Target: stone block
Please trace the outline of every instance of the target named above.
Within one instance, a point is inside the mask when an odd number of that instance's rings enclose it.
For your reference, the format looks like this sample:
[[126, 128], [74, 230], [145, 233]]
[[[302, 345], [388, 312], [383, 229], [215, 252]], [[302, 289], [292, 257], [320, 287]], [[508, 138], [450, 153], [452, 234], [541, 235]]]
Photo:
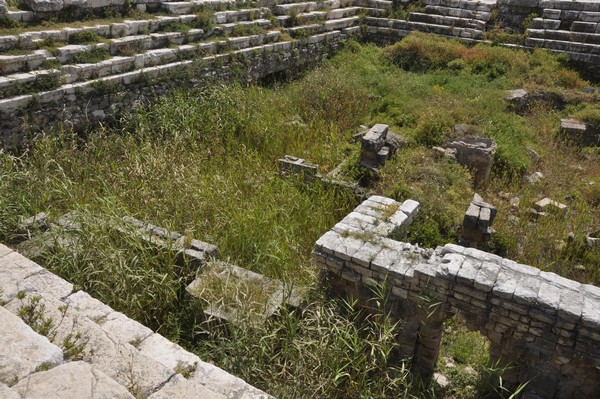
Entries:
[[253, 387], [242, 380], [209, 363], [200, 361], [197, 366], [196, 370], [188, 380], [199, 383], [213, 391], [224, 395], [229, 399], [274, 399], [269, 395]]
[[86, 399], [111, 399], [115, 398], [126, 399], [135, 399], [125, 387], [119, 384], [97, 368], [86, 363], [81, 361], [63, 364], [47, 371], [38, 372], [30, 375], [12, 388], [25, 398], [34, 398], [57, 399], [69, 398]]
[[108, 315], [114, 312], [113, 309], [83, 291], [79, 291], [72, 294], [65, 298], [64, 302], [75, 310], [84, 314], [91, 320], [100, 324], [106, 319]]
[[151, 395], [148, 399], [170, 399], [174, 398], [181, 399], [228, 399], [228, 397], [222, 394], [213, 391], [196, 381], [190, 381], [178, 374], [173, 377], [167, 384], [158, 391]]
[[383, 124], [375, 124], [363, 137], [361, 143], [362, 149], [366, 151], [377, 153], [384, 145], [388, 130], [388, 126]]
[[141, 342], [152, 335], [152, 330], [131, 319], [119, 312], [113, 312], [108, 314], [101, 324], [101, 328], [114, 343], [127, 343], [136, 346]]
[[197, 356], [185, 350], [180, 346], [168, 340], [159, 334], [153, 334], [147, 338], [140, 344], [139, 349], [141, 353], [156, 361], [169, 369], [174, 370], [179, 373], [184, 372], [194, 371], [197, 363], [201, 360]]
[[4, 308], [0, 307], [0, 342], [0, 382], [10, 386], [16, 383], [42, 367], [55, 367], [63, 362], [63, 354], [61, 349], [53, 344], [45, 337], [37, 333], [22, 320]]

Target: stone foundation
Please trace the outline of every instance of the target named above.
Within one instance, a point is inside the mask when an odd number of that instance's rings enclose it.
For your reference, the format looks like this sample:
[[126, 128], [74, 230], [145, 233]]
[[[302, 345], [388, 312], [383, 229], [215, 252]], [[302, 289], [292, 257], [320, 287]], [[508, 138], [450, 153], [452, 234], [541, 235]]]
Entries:
[[456, 315], [464, 319], [469, 329], [478, 331], [491, 341], [491, 362], [511, 366], [503, 376], [505, 386], [513, 387], [526, 383], [525, 391], [529, 398], [592, 398], [600, 396], [600, 288], [580, 283], [475, 249], [450, 244], [434, 249], [426, 249], [387, 238], [392, 232], [406, 228], [416, 209], [413, 204], [409, 212], [408, 202], [399, 203], [388, 198], [373, 196], [364, 202], [316, 242], [313, 253], [314, 258], [323, 271], [325, 280], [334, 292], [355, 297], [366, 307], [375, 298], [370, 288], [377, 285], [386, 287], [389, 298], [387, 311], [395, 318], [404, 320], [399, 329], [397, 338], [403, 355], [416, 370], [431, 374], [437, 359], [444, 320]]

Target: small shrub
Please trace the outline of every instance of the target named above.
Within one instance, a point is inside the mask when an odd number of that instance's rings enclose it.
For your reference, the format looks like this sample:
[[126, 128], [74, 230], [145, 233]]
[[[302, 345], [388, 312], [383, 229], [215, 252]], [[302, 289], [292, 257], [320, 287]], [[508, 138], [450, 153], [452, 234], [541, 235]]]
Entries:
[[89, 63], [97, 63], [109, 59], [110, 55], [108, 51], [104, 48], [93, 47], [93, 48], [87, 51], [82, 52], [78, 54], [71, 59], [71, 62], [76, 64]]
[[214, 11], [206, 7], [201, 7], [194, 10], [196, 16], [195, 20], [191, 22], [191, 27], [198, 29], [209, 29], [213, 26], [214, 22]]
[[240, 36], [261, 35], [265, 35], [267, 32], [267, 30], [261, 26], [256, 24], [236, 24], [230, 36]]
[[446, 111], [435, 109], [431, 110], [428, 110], [419, 117], [415, 131], [415, 139], [418, 143], [428, 146], [442, 145], [446, 141], [453, 128], [455, 122], [451, 116]]
[[69, 36], [68, 40], [69, 44], [91, 44], [101, 42], [105, 40], [104, 38], [98, 35], [95, 31], [88, 29], [75, 33]]

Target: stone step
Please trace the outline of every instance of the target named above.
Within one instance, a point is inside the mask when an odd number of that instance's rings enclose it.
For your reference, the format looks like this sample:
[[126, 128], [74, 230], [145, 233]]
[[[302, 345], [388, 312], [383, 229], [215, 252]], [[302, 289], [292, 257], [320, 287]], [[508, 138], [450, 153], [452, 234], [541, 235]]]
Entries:
[[198, 17], [195, 15], [183, 15], [179, 16], [159, 16], [155, 19], [149, 20], [126, 20], [122, 22], [98, 25], [81, 28], [66, 28], [58, 30], [47, 30], [26, 32], [18, 35], [0, 36], [0, 51], [5, 51], [17, 47], [24, 49], [37, 49], [36, 44], [45, 39], [50, 39], [55, 42], [62, 43], [67, 43], [73, 35], [78, 34], [84, 31], [92, 31], [102, 37], [109, 39], [143, 34], [154, 33], [164, 29], [170, 25], [178, 22], [186, 24], [192, 23]]
[[379, 17], [384, 17], [388, 16], [389, 12], [388, 10], [375, 8], [366, 7], [361, 9], [366, 13], [367, 16], [372, 17], [378, 18]]
[[525, 43], [526, 46], [537, 48], [538, 47], [554, 50], [561, 52], [567, 52], [596, 55], [600, 55], [600, 45], [567, 41], [554, 40], [537, 38], [526, 38]]
[[568, 31], [559, 30], [543, 29], [527, 29], [527, 36], [530, 38], [537, 38], [553, 40], [572, 42], [595, 44], [600, 43], [600, 34], [594, 33], [588, 33]]
[[299, 38], [300, 37], [304, 37], [308, 35], [315, 35], [335, 31], [339, 31], [356, 26], [360, 23], [360, 16], [355, 16], [353, 17], [343, 18], [332, 20], [328, 20], [319, 24], [315, 24], [303, 25], [284, 29], [288, 33], [293, 37]]
[[431, 24], [419, 22], [415, 22], [409, 21], [409, 28], [412, 30], [416, 30], [422, 32], [429, 33], [433, 33], [446, 36], [454, 37], [458, 37], [468, 39], [483, 39], [483, 31], [478, 29], [462, 27], [454, 27], [445, 25]]
[[363, 5], [368, 8], [372, 8], [386, 10], [391, 10], [393, 6], [393, 1], [383, 0], [363, 0]]
[[295, 3], [276, 5], [273, 10], [275, 15], [289, 15], [293, 13], [299, 14], [302, 13], [306, 13], [315, 11], [319, 9], [317, 2], [298, 2], [300, 3]]
[[481, 21], [474, 19], [469, 19], [447, 16], [431, 14], [411, 12], [409, 14], [409, 21], [420, 22], [428, 24], [441, 25], [451, 26], [453, 27], [472, 28], [481, 30], [485, 29], [486, 23], [485, 21]]
[[108, 60], [93, 64], [68, 65], [61, 68], [66, 74], [66, 83], [73, 83], [123, 73], [129, 71], [171, 63], [180, 60], [192, 59], [197, 57], [254, 47], [278, 41], [281, 33], [277, 31], [271, 31], [264, 35], [258, 35], [234, 37], [213, 41], [181, 45], [174, 48], [165, 48], [149, 50], [143, 53], [128, 57], [113, 57]]
[[48, 59], [53, 57], [49, 51], [43, 50], [36, 50], [31, 53], [23, 55], [0, 55], [0, 76], [4, 76], [10, 74], [28, 70], [34, 70], [38, 68]]
[[285, 27], [292, 27], [296, 25], [306, 25], [321, 22], [327, 19], [327, 12], [323, 11], [311, 11], [313, 12], [302, 13], [298, 14], [295, 18], [291, 16], [287, 15], [282, 15], [274, 17], [279, 25]]
[[327, 15], [326, 19], [330, 20], [333, 19], [345, 18], [346, 17], [355, 16], [361, 12], [362, 8], [360, 7], [344, 7], [346, 8], [333, 9], [328, 12]]
[[435, 6], [427, 5], [425, 8], [425, 13], [432, 14], [454, 17], [462, 18], [475, 19], [487, 22], [490, 19], [491, 13], [487, 12], [470, 10], [440, 6]]
[[[37, 79], [48, 79], [53, 76], [58, 79], [57, 84], [64, 83], [69, 84], [112, 75], [147, 67], [159, 65], [181, 60], [202, 56], [257, 46], [278, 41], [280, 35], [280, 31], [271, 31], [264, 35], [256, 35], [226, 38], [222, 40], [181, 45], [174, 48], [165, 48], [153, 49], [137, 54], [129, 56], [114, 56], [107, 60], [92, 64], [84, 64], [64, 65], [60, 69], [16, 74], [0, 77], [0, 98], [15, 96], [29, 92], [29, 87], [35, 87], [36, 79], [40, 84], [44, 82]], [[42, 87], [44, 91], [50, 87]]]
[[[25, 71], [35, 70], [43, 66], [44, 62], [52, 60], [64, 65], [69, 63], [77, 56], [94, 49], [106, 49], [110, 55], [126, 55], [131, 56], [135, 52], [139, 53], [145, 50], [162, 48], [171, 45], [180, 45], [184, 43], [193, 43], [206, 38], [204, 31], [199, 29], [192, 29], [187, 32], [175, 32], [153, 33], [145, 35], [126, 36], [122, 38], [113, 39], [109, 42], [85, 45], [67, 45], [56, 48], [52, 53], [46, 50], [34, 50], [30, 54], [20, 55], [0, 56], [0, 76]], [[268, 29], [271, 24], [270, 20], [262, 19], [222, 24], [211, 31], [208, 35], [231, 35], [237, 26], [248, 26], [257, 25]]]
[[60, 85], [62, 73], [59, 69], [48, 69], [50, 70], [30, 71], [32, 72], [12, 74], [4, 76], [0, 76], [0, 98], [11, 97], [33, 91], [47, 90], [54, 85], [53, 82]]
[[426, 0], [426, 5], [448, 7], [476, 11], [491, 12], [496, 5], [496, 0], [434, 0]]
[[[0, 112], [12, 113], [34, 100], [41, 104], [61, 102], [66, 100], [70, 101], [78, 95], [84, 95], [95, 90], [95, 85], [129, 85], [134, 81], [140, 79], [154, 79], [159, 77], [168, 76], [190, 67], [193, 63], [198, 61], [210, 64], [217, 62], [226, 62], [231, 57], [248, 57], [275, 52], [291, 50], [296, 44], [290, 41], [283, 42], [278, 42], [234, 51], [227, 53], [204, 57], [196, 61], [188, 60], [150, 67], [92, 80], [71, 84], [64, 85], [54, 90], [39, 93], [35, 96], [31, 95], [24, 95], [0, 100]], [[298, 40], [298, 46], [332, 40], [338, 40], [342, 34], [341, 30], [317, 34]]]
[[[6, 383], [23, 396], [26, 390], [29, 397], [46, 397], [47, 392], [41, 388], [55, 387], [58, 397], [88, 398], [97, 397], [151, 397], [155, 399], [175, 397], [199, 397], [215, 399], [238, 397], [266, 399], [270, 396], [220, 369], [207, 363], [139, 323], [116, 311], [82, 291], [73, 292], [73, 286], [21, 255], [0, 244], [0, 299], [6, 304], [0, 308], [0, 316], [3, 322], [0, 326], [0, 383]], [[44, 337], [36, 333], [17, 316], [25, 306], [43, 310], [44, 321], [49, 321], [54, 344]], [[75, 361], [66, 363], [73, 354], [61, 349], [66, 339], [78, 347]], [[42, 365], [51, 370], [36, 372]], [[188, 379], [177, 373], [190, 374]]]
[[83, 399], [106, 398], [134, 399], [133, 395], [123, 386], [104, 373], [97, 367], [81, 361], [66, 363], [46, 371], [41, 371], [31, 374], [22, 380], [12, 388], [20, 397], [35, 398], [50, 397], [47, 395], [54, 395], [51, 397], [76, 398]]
[[571, 25], [571, 31], [575, 32], [596, 33], [600, 33], [600, 23], [594, 22], [588, 22], [574, 21]]
[[546, 9], [572, 10], [575, 11], [589, 11], [596, 12], [600, 11], [600, 2], [592, 0], [584, 1], [579, 0], [577, 1], [551, 0], [540, 0], [538, 7]]
[[534, 29], [559, 29], [561, 24], [561, 21], [559, 20], [543, 18], [534, 18], [531, 23], [531, 28]]

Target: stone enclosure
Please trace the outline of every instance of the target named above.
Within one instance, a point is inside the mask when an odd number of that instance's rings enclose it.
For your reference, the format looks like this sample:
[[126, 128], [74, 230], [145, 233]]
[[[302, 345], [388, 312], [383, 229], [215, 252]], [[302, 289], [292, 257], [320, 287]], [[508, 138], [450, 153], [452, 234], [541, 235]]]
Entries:
[[400, 203], [385, 197], [371, 196], [316, 242], [313, 253], [315, 260], [322, 267], [324, 280], [334, 292], [356, 298], [367, 308], [375, 297], [371, 288], [377, 286], [385, 287], [390, 299], [385, 310], [398, 320], [402, 320], [397, 336], [401, 356], [408, 358], [414, 370], [432, 374], [437, 359], [444, 321], [455, 314], [464, 319], [469, 329], [477, 331], [490, 340], [490, 356], [493, 364], [509, 366], [503, 376], [505, 383], [512, 387], [526, 383], [523, 398], [594, 398], [600, 396], [600, 288], [580, 283], [475, 249], [450, 244], [434, 249], [424, 249], [389, 237], [401, 237], [417, 211], [418, 203], [410, 200]]
[[[117, 0], [24, 0], [15, 8], [0, 0], [0, 20], [34, 24], [54, 17], [73, 18], [80, 16], [125, 15], [120, 21], [79, 27], [27, 31], [26, 26], [20, 33], [0, 34], [0, 141], [3, 146], [19, 146], [40, 131], [60, 126], [81, 128], [91, 123], [111, 121], [121, 113], [152, 98], [159, 97], [175, 88], [202, 85], [206, 80], [223, 79], [259, 80], [274, 74], [290, 72], [314, 63], [335, 52], [341, 43], [352, 38], [379, 43], [392, 43], [415, 31], [427, 32], [471, 42], [485, 41], [484, 35], [500, 25], [509, 31], [525, 33], [522, 47], [529, 49], [540, 47], [563, 53], [595, 71], [600, 63], [600, 3], [596, 0], [576, 1], [540, 0], [523, 1], [501, 0], [425, 0], [420, 11], [409, 11], [406, 20], [391, 19], [393, 10], [410, 6], [411, 1], [370, 0], [281, 1], [276, 4], [270, 1], [195, 0], [191, 1]], [[125, 17], [132, 10], [159, 13], [139, 19]]]

